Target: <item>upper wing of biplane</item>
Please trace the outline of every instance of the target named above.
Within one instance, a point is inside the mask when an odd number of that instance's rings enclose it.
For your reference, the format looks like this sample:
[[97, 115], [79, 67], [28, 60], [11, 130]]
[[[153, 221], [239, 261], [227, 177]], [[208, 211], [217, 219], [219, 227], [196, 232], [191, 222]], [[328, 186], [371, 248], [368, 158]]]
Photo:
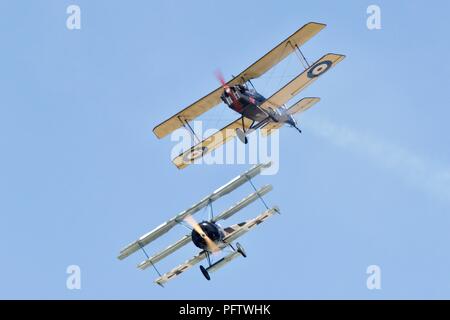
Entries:
[[[312, 22], [305, 25], [253, 64], [227, 83], [229, 87], [259, 77], [285, 58], [297, 48], [301, 46], [325, 27], [325, 24]], [[209, 110], [221, 102], [220, 97], [224, 89], [220, 87], [210, 93], [155, 127], [153, 131], [158, 138], [164, 137], [184, 125], [186, 121], [192, 120]]]
[[[231, 226], [224, 229], [225, 233], [225, 237], [223, 243], [220, 244], [220, 248], [222, 249], [241, 236], [256, 226], [263, 222], [268, 218], [274, 214], [279, 213], [279, 209], [276, 207], [269, 209], [264, 212], [256, 217], [247, 221], [237, 224]], [[162, 285], [190, 268], [201, 261], [207, 257], [205, 251], [200, 251], [197, 255], [181, 264], [170, 271], [164, 274], [155, 280], [156, 284]]]
[[[196, 213], [207, 206], [212, 202], [229, 193], [247, 182], [254, 177], [261, 173], [262, 170], [271, 166], [271, 162], [263, 164], [258, 164], [221, 187], [188, 209], [180, 213], [171, 219], [165, 222], [129, 245], [122, 249], [118, 257], [121, 260], [125, 258], [166, 233], [178, 224], [182, 222], [187, 217]], [[165, 249], [162, 257], [158, 257], [159, 260], [181, 247], [189, 242], [190, 238], [189, 239], [185, 236], [174, 245]]]

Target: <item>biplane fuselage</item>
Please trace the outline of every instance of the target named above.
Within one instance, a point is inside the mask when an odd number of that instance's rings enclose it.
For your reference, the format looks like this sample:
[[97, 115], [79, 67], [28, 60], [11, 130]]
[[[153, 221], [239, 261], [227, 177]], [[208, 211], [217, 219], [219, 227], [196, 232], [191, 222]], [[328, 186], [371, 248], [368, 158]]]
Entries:
[[[292, 127], [301, 132], [293, 116], [308, 109], [321, 99], [314, 97], [306, 97], [291, 104], [290, 100], [315, 81], [322, 75], [346, 57], [344, 55], [331, 53], [326, 54], [311, 65], [299, 48], [324, 28], [325, 24], [314, 22], [310, 22], [299, 29], [243, 71], [228, 81], [219, 73], [215, 74], [222, 85], [211, 92], [175, 114], [155, 127], [153, 131], [158, 138], [166, 136], [181, 127], [185, 128], [190, 132], [197, 143], [174, 158], [172, 162], [180, 169], [184, 168], [199, 158], [204, 156], [236, 137], [243, 143], [248, 143], [248, 136], [258, 129], [263, 136], [268, 136], [285, 125]], [[253, 88], [252, 80], [259, 78], [294, 52], [300, 60], [305, 69], [282, 87], [266, 99]], [[239, 118], [226, 125], [220, 130], [201, 141], [195, 134], [189, 123], [209, 110], [220, 104], [222, 100], [228, 107], [240, 114]]]
[[250, 90], [242, 85], [238, 85], [225, 89], [221, 97], [222, 101], [232, 109], [245, 117], [254, 121], [260, 121], [264, 120], [268, 116], [258, 107], [267, 99], [254, 90]]
[[286, 123], [292, 126], [296, 125], [295, 119], [282, 108], [279, 108], [275, 110], [271, 109], [264, 109], [260, 107], [267, 99], [263, 96], [253, 89], [249, 89], [243, 85], [237, 85], [232, 87], [226, 88], [221, 96], [222, 101], [230, 108], [242, 115], [242, 116], [255, 122], [260, 122], [261, 126], [269, 122]]

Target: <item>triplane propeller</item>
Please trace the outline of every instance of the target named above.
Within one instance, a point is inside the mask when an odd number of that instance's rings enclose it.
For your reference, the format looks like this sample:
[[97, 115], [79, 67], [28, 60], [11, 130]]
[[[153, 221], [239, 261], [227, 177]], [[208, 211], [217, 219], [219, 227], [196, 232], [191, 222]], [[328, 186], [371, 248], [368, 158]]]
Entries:
[[[273, 189], [271, 185], [265, 185], [259, 189], [255, 188], [251, 180], [265, 169], [271, 166], [271, 162], [264, 164], [258, 164], [218, 189], [197, 203], [138, 239], [121, 250], [118, 259], [122, 260], [140, 249], [144, 251], [147, 259], [139, 264], [138, 268], [143, 270], [153, 265], [159, 276], [154, 282], [161, 286], [203, 260], [207, 259], [208, 267], [200, 266], [200, 270], [206, 279], [210, 280], [210, 273], [222, 267], [239, 256], [247, 257], [243, 247], [238, 243], [232, 244], [235, 240], [280, 210], [276, 207], [268, 208], [262, 197]], [[198, 254], [165, 274], [160, 274], [155, 264], [190, 242], [202, 250]], [[150, 257], [146, 253], [144, 247], [176, 226], [187, 224], [192, 231], [176, 242], [160, 252]], [[248, 181], [255, 191], [226, 210], [214, 217], [211, 203], [231, 192]], [[223, 228], [219, 225], [217, 221], [226, 220], [257, 199], [261, 200], [266, 208], [264, 212], [252, 219]], [[194, 214], [207, 206], [211, 206], [209, 219], [199, 223], [193, 218]], [[231, 253], [227, 254], [213, 264], [211, 254], [231, 248]]]
[[[296, 95], [319, 77], [346, 57], [343, 55], [330, 53], [325, 55], [314, 63], [310, 65], [300, 49], [302, 45], [324, 28], [325, 24], [312, 22], [305, 25], [237, 76], [226, 82], [220, 72], [216, 75], [222, 85], [207, 95], [158, 125], [153, 130], [157, 138], [162, 138], [179, 128], [183, 126], [196, 138], [189, 122], [216, 106], [222, 101], [230, 108], [240, 114], [240, 118], [227, 125], [219, 131], [202, 141], [198, 139], [198, 143], [171, 160], [179, 169], [184, 168], [196, 159], [217, 148], [236, 136], [244, 143], [248, 142], [247, 135], [260, 128], [263, 135], [269, 135], [275, 130], [286, 124], [301, 132], [293, 115], [305, 111], [319, 101], [319, 98], [310, 97], [304, 98], [294, 103], [287, 109], [286, 104]], [[267, 99], [256, 91], [251, 81], [261, 76], [293, 52], [297, 53], [305, 67], [304, 71]]]

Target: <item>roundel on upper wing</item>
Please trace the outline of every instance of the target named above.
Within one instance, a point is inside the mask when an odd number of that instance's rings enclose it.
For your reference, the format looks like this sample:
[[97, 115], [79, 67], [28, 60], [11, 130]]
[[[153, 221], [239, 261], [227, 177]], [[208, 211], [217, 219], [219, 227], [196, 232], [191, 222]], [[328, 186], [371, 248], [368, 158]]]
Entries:
[[191, 152], [186, 153], [183, 158], [184, 162], [191, 162], [200, 157], [208, 150], [206, 146], [201, 146], [199, 147], [193, 148], [189, 151]]
[[324, 73], [332, 66], [332, 62], [328, 60], [327, 60], [320, 62], [311, 67], [307, 74], [308, 77], [310, 78], [314, 78], [319, 76]]

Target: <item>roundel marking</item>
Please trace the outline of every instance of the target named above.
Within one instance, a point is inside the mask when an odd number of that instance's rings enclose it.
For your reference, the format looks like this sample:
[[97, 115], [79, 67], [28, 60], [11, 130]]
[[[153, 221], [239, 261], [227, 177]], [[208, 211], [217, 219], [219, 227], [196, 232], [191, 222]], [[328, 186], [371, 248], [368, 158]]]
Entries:
[[307, 76], [310, 78], [314, 78], [319, 76], [324, 73], [332, 66], [332, 62], [329, 60], [325, 60], [314, 65], [308, 72]]
[[185, 155], [183, 158], [184, 162], [189, 162], [193, 161], [198, 158], [202, 156], [208, 149], [206, 146], [201, 146], [203, 147], [192, 148], [190, 152], [186, 154]]

